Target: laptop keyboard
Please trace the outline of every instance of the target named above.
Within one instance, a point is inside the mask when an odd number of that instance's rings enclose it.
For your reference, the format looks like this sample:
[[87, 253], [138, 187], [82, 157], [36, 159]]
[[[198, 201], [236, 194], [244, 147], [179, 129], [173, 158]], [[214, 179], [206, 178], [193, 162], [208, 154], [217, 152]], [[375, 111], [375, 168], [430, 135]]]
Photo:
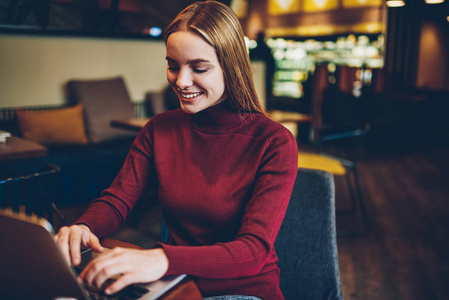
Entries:
[[149, 292], [149, 290], [141, 286], [133, 285], [126, 287], [118, 292], [114, 294], [108, 295], [104, 293], [105, 288], [111, 284], [116, 280], [110, 279], [105, 282], [101, 288], [91, 287], [85, 286], [91, 298], [95, 300], [111, 299], [124, 300], [138, 299], [145, 294]]
[[[136, 285], [131, 285], [126, 287], [115, 294], [107, 295], [104, 291], [106, 287], [113, 283], [116, 279], [108, 279], [103, 283], [102, 287], [98, 288], [94, 286], [90, 286], [84, 285], [92, 300], [107, 300], [105, 299], [112, 300], [133, 300], [138, 299], [145, 294], [149, 292], [149, 290], [143, 287]], [[75, 268], [76, 272], [79, 273], [81, 272], [81, 269]]]

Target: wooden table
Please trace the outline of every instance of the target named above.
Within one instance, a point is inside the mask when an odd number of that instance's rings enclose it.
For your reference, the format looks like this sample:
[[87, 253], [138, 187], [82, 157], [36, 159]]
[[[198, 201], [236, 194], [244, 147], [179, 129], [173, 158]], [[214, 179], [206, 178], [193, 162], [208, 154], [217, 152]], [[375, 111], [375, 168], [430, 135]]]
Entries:
[[[196, 284], [192, 280], [187, 277], [187, 278], [182, 281], [176, 287], [159, 299], [163, 300], [202, 300], [203, 298]], [[107, 248], [121, 247], [139, 249], [144, 249], [139, 246], [111, 239], [105, 238], [101, 242], [102, 245]]]
[[269, 112], [268, 115], [270, 118], [279, 123], [286, 123], [290, 122], [299, 124], [302, 123], [310, 123], [312, 120], [311, 115], [294, 112], [290, 112], [284, 111], [275, 110]]
[[0, 143], [0, 161], [23, 159], [45, 156], [47, 155], [47, 148], [41, 145], [31, 141], [25, 140], [14, 136], [10, 136], [5, 143]]

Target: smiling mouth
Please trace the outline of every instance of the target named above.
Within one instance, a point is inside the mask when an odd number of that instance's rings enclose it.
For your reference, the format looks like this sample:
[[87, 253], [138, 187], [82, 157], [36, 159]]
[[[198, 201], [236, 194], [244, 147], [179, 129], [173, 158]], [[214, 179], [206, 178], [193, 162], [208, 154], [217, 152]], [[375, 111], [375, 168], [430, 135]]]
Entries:
[[180, 93], [181, 96], [186, 99], [192, 99], [196, 97], [199, 97], [197, 96], [204, 94], [201, 92], [197, 92], [199, 93], [184, 94], [186, 93]]

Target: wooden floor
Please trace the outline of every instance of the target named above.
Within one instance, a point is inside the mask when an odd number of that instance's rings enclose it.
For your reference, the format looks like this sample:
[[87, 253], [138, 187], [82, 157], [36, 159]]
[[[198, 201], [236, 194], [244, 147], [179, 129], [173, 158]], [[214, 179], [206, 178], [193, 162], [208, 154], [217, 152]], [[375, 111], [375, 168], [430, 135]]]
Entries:
[[[400, 151], [382, 150], [369, 151], [363, 160], [359, 162], [359, 175], [371, 223], [371, 230], [367, 236], [360, 238], [338, 238], [340, 271], [344, 299], [379, 300], [403, 300], [449, 299], [449, 146], [422, 146]], [[143, 219], [147, 221], [124, 226], [112, 237], [150, 248], [156, 241], [158, 229], [158, 212], [150, 212], [151, 216]], [[340, 180], [336, 178], [337, 198], [337, 207], [346, 207], [344, 186]], [[337, 216], [337, 229], [352, 223], [344, 216]]]
[[[371, 222], [371, 230], [366, 237], [356, 239], [338, 238], [339, 260], [344, 299], [420, 300], [431, 299], [449, 299], [449, 147], [439, 145], [404, 151], [375, 151], [367, 155], [359, 164], [360, 179]], [[337, 195], [337, 205], [342, 206], [343, 199]], [[337, 219], [337, 230], [341, 221]], [[339, 184], [337, 188], [344, 189]]]

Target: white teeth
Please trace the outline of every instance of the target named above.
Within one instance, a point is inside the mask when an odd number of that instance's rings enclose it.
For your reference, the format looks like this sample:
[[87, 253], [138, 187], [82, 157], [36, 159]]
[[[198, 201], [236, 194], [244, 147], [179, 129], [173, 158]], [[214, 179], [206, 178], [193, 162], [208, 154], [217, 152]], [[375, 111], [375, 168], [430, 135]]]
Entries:
[[200, 95], [202, 93], [187, 94], [185, 94], [181, 93], [181, 96], [188, 99], [196, 97]]

